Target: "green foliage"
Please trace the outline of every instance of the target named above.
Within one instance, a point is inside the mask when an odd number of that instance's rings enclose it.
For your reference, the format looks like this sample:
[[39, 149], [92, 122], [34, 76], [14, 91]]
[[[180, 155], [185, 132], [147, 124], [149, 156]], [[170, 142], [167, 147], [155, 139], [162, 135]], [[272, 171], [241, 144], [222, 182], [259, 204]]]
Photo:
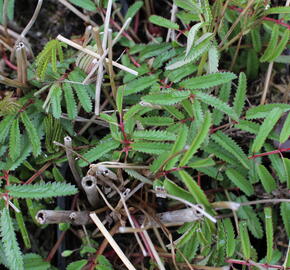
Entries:
[[93, 1], [89, 0], [69, 0], [69, 1], [77, 6], [87, 10], [90, 11], [96, 11], [96, 5]]
[[207, 135], [208, 135], [209, 129], [211, 125], [211, 114], [208, 112], [205, 117], [204, 122], [199, 131], [197, 135], [193, 141], [189, 148], [185, 153], [182, 158], [179, 165], [182, 166], [186, 165], [204, 141]]
[[236, 170], [232, 168], [230, 168], [226, 170], [226, 174], [231, 181], [237, 186], [245, 193], [249, 196], [253, 194], [254, 192], [253, 186], [251, 184], [246, 178]]
[[251, 245], [248, 233], [247, 227], [247, 223], [245, 221], [241, 221], [239, 224], [239, 228], [241, 244], [242, 248], [243, 255], [246, 260], [249, 260], [251, 256]]
[[274, 239], [273, 230], [272, 211], [272, 209], [268, 207], [266, 207], [265, 209], [264, 207], [265, 219], [265, 227], [267, 246], [267, 251], [266, 258], [268, 265], [269, 263], [270, 265], [273, 254], [273, 237]]
[[128, 18], [132, 18], [136, 15], [143, 5], [143, 1], [137, 1], [131, 5], [128, 9], [124, 19], [127, 20]]
[[6, 186], [6, 188], [11, 196], [15, 197], [16, 198], [31, 198], [38, 199], [54, 197], [65, 196], [72, 195], [77, 193], [77, 189], [73, 185], [59, 182], [54, 182], [52, 183], [41, 183], [37, 184], [17, 185], [12, 185]]
[[[265, 216], [261, 205], [254, 202], [266, 196], [275, 202], [276, 198], [285, 198], [290, 185], [290, 159], [275, 152], [252, 156], [257, 152], [274, 152], [273, 140], [282, 144], [289, 139], [290, 114], [284, 115], [286, 120], [280, 133], [276, 133], [276, 126], [283, 114], [289, 112], [290, 104], [271, 103], [273, 96], [278, 103], [280, 95], [268, 95], [267, 104], [260, 106], [254, 92], [262, 92], [260, 80], [265, 70], [263, 62], [274, 62], [275, 72], [280, 76], [279, 89], [283, 89], [283, 68], [289, 57], [281, 54], [287, 47], [290, 32], [286, 25], [289, 15], [289, 7], [278, 7], [274, 0], [267, 10], [263, 0], [254, 1], [249, 7], [247, 0], [217, 1], [175, 0], [171, 3], [154, 1], [130, 1], [131, 7], [121, 6], [121, 1], [114, 1], [108, 29], [115, 29], [111, 36], [120, 43], [113, 46], [113, 73], [107, 41], [102, 51], [99, 44], [107, 35], [107, 26], [99, 25], [93, 30], [88, 26], [84, 35], [76, 37], [66, 37], [83, 48], [79, 52], [72, 48], [62, 49], [67, 46], [57, 40], [50, 40], [36, 58], [27, 57], [27, 79], [21, 76], [19, 59], [14, 60], [12, 51], [11, 62], [17, 64], [18, 71], [9, 74], [11, 66], [3, 54], [6, 75], [0, 74], [1, 83], [6, 84], [0, 96], [0, 165], [1, 197], [8, 200], [0, 200], [2, 245], [0, 245], [0, 262], [9, 269], [43, 269], [54, 268], [38, 254], [20, 254], [13, 227], [15, 223], [23, 252], [33, 244], [33, 250], [42, 255], [47, 253], [46, 246], [39, 248], [35, 236], [42, 228], [53, 229], [52, 225], [42, 225], [36, 230], [37, 221], [35, 217], [38, 210], [55, 208], [55, 197], [76, 194], [79, 190], [64, 179], [75, 169], [81, 177], [94, 174], [97, 167], [97, 183], [106, 199], [117, 210], [112, 217], [126, 221], [125, 211], [114, 188], [118, 188], [125, 198], [129, 211], [138, 218], [146, 213], [154, 216], [155, 206], [164, 203], [167, 210], [165, 217], [185, 207], [181, 200], [200, 205], [208, 214], [221, 217], [215, 224], [198, 212], [200, 220], [182, 225], [177, 231], [180, 235], [177, 239], [172, 226], [160, 231], [161, 238], [170, 238], [170, 248], [176, 251], [176, 262], [215, 268], [227, 267], [226, 259], [242, 259], [255, 266], [262, 253], [251, 246], [248, 230], [254, 244], [255, 238], [262, 239], [264, 227], [268, 255], [258, 263], [279, 264], [285, 256], [284, 266], [289, 264], [289, 256], [278, 251], [281, 246], [272, 245], [279, 235], [290, 235], [289, 215], [289, 203], [283, 202], [279, 208], [282, 221], [279, 224], [278, 207], [265, 208]], [[94, 226], [87, 226], [85, 235], [66, 250], [67, 269], [81, 269], [85, 267], [110, 270], [114, 268], [105, 257], [95, 255], [102, 240], [93, 236]], [[97, 17], [104, 18], [109, 1], [69, 0], [77, 8], [84, 9], [87, 22]], [[96, 70], [102, 62], [86, 53], [87, 49], [106, 57], [101, 88], [101, 115], [95, 116], [92, 112], [95, 95]], [[103, 203], [91, 207], [84, 194], [77, 199], [81, 210], [99, 210]], [[233, 219], [226, 218], [230, 212], [223, 207], [232, 207], [241, 202]], [[134, 22], [119, 36], [123, 22], [134, 17]], [[72, 151], [63, 145], [65, 135], [72, 138]], [[14, 1], [9, 1], [6, 15], [11, 19]], [[3, 42], [5, 49], [14, 44], [9, 41], [10, 30]], [[167, 193], [182, 200], [157, 198]], [[8, 205], [21, 211], [9, 216]], [[161, 249], [155, 237], [150, 237], [157, 251]], [[138, 71], [137, 76], [125, 71], [125, 67]], [[157, 262], [152, 258], [150, 268], [157, 268]], [[166, 257], [166, 269], [174, 266]], [[68, 230], [69, 225], [59, 225], [60, 230]], [[133, 251], [124, 250], [129, 259]], [[158, 194], [148, 192], [153, 187]], [[107, 214], [100, 214], [101, 222]], [[261, 227], [260, 218], [266, 223]], [[106, 173], [117, 175], [111, 178]], [[275, 233], [278, 227], [281, 233]], [[93, 161], [97, 166], [90, 166]]]
[[274, 178], [272, 176], [265, 166], [264, 166], [261, 164], [257, 166], [257, 172], [263, 186], [266, 191], [266, 192], [270, 193], [271, 192], [277, 188], [276, 185]]
[[39, 54], [36, 59], [36, 67], [37, 65], [36, 73], [39, 78], [44, 79], [45, 73], [47, 69], [49, 63], [51, 63], [51, 65], [53, 72], [57, 72], [57, 56], [58, 54], [59, 61], [63, 61], [63, 56], [62, 47], [66, 47], [66, 45], [62, 43], [57, 40], [51, 40], [46, 44], [44, 48]]
[[272, 110], [271, 111], [265, 119], [263, 123], [260, 127], [259, 131], [254, 141], [251, 149], [253, 153], [259, 152], [263, 145], [270, 132], [273, 128], [280, 118], [282, 114], [282, 110], [280, 108], [276, 108]]
[[210, 74], [185, 80], [179, 83], [180, 86], [185, 88], [188, 89], [194, 90], [195, 89], [206, 89], [223, 84], [228, 82], [236, 78], [236, 75], [230, 72], [225, 72], [221, 73], [218, 73]]
[[231, 220], [228, 218], [227, 218], [223, 220], [223, 224], [225, 229], [226, 239], [226, 253], [227, 257], [232, 257], [234, 253], [236, 245], [235, 235], [233, 226]]
[[1, 212], [0, 223], [0, 228], [2, 240], [2, 242], [4, 249], [5, 256], [7, 260], [7, 263], [10, 269], [17, 269], [21, 270], [24, 269], [23, 264], [23, 258], [20, 250], [18, 245], [11, 217], [10, 218], [9, 210], [5, 207], [4, 207]]
[[150, 22], [159, 26], [171, 29], [177, 29], [175, 30], [179, 29], [179, 28], [178, 24], [174, 23], [167, 19], [157, 15], [151, 15], [149, 18], [149, 20]]

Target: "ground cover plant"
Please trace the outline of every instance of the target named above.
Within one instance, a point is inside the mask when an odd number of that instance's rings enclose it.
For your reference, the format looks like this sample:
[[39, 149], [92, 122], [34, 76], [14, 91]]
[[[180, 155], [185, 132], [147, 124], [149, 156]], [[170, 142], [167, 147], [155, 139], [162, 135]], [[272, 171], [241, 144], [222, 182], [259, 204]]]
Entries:
[[[5, 269], [186, 269], [290, 269], [290, 237], [290, 140], [289, 69], [290, 1], [247, 0], [101, 1], [96, 0], [22, 1], [0, 0], [0, 39], [1, 43], [0, 104], [0, 229], [1, 233], [0, 262]], [[22, 10], [28, 4], [32, 7], [26, 15]]]

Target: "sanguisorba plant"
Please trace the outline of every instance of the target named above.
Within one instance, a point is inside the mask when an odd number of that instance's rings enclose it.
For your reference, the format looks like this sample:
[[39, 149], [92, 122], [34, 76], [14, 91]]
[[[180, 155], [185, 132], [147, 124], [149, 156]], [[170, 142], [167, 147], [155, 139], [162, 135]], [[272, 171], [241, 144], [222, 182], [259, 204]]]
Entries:
[[[91, 114], [95, 97], [93, 84], [82, 84], [87, 75], [81, 68], [92, 64], [92, 58], [82, 56], [83, 64], [73, 65], [78, 58], [59, 40], [50, 40], [29, 69], [28, 75], [30, 87], [24, 88], [22, 98], [10, 94], [0, 101], [0, 144], [2, 178], [0, 227], [3, 245], [0, 246], [0, 261], [10, 269], [30, 269], [24, 265], [34, 258], [44, 270], [50, 266], [34, 254], [23, 255], [16, 239], [14, 217], [22, 237], [21, 245], [28, 249], [31, 245], [20, 208], [25, 201], [33, 219], [35, 214], [33, 210], [34, 200], [77, 194], [77, 189], [61, 177], [58, 167], [66, 161], [65, 151], [53, 141], [62, 142], [65, 135], [73, 137], [77, 151], [81, 157], [76, 165], [81, 169], [96, 161], [112, 161], [147, 166], [146, 173], [126, 169], [120, 173], [157, 189], [164, 189], [163, 195], [191, 204], [199, 204], [208, 215], [198, 221], [184, 224], [177, 232], [181, 235], [171, 246], [176, 252], [176, 264], [185, 262], [214, 267], [226, 266], [230, 263], [264, 266], [278, 263], [280, 268], [290, 266], [289, 248], [283, 255], [273, 241], [277, 220], [282, 217], [284, 236], [290, 237], [290, 201], [279, 196], [290, 187], [290, 160], [281, 154], [285, 149], [275, 151], [272, 141], [278, 141], [281, 145], [288, 140], [290, 135], [290, 113], [280, 134], [274, 133], [275, 126], [284, 113], [290, 110], [290, 104], [265, 104], [250, 107], [247, 101], [247, 78], [256, 79], [262, 63], [280, 63], [286, 60], [281, 54], [289, 42], [289, 27], [281, 19], [277, 20], [271, 15], [290, 16], [289, 7], [272, 7], [265, 5], [265, 1], [229, 1], [219, 0], [213, 1], [173, 0], [171, 20], [154, 14], [146, 22], [151, 40], [148, 44], [139, 44], [122, 37], [119, 43], [128, 49], [121, 57], [121, 64], [138, 72], [138, 76], [115, 69], [114, 83], [117, 87], [117, 93], [113, 93], [112, 81], [103, 83], [103, 89], [114, 110], [98, 115], [98, 120], [109, 129], [104, 137], [94, 137], [89, 141], [74, 121]], [[265, 238], [267, 249], [265, 260], [251, 244], [253, 237], [259, 239]], [[133, 17], [143, 10], [143, 1], [136, 1], [128, 10], [125, 18]], [[87, 260], [81, 260], [67, 269], [77, 269], [87, 264]], [[33, 183], [43, 171], [47, 173], [38, 183]], [[258, 200], [257, 193], [263, 196], [267, 195], [268, 200]], [[89, 145], [90, 150], [78, 150]], [[243, 138], [238, 134], [252, 134]], [[261, 203], [270, 203], [265, 209]], [[253, 46], [243, 46], [244, 41]], [[89, 50], [95, 45], [93, 41]], [[271, 202], [280, 203], [273, 206]]]

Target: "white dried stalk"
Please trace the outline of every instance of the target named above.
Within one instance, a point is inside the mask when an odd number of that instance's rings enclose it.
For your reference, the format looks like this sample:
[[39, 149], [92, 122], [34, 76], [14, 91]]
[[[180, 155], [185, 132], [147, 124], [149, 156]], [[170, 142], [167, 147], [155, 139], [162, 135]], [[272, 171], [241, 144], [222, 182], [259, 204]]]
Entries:
[[152, 252], [157, 264], [158, 264], [160, 270], [166, 270], [164, 265], [161, 260], [159, 255], [156, 250], [152, 242], [150, 237], [149, 236], [147, 231], [145, 230], [143, 233], [146, 239], [147, 243], [148, 243], [151, 250], [151, 252]]
[[[100, 55], [86, 48], [84, 48], [80, 45], [66, 38], [61, 35], [58, 35], [56, 39], [57, 39], [63, 42], [72, 47], [88, 54], [96, 58], [96, 59], [100, 59], [101, 57]], [[137, 76], [138, 74], [138, 72], [125, 66], [118, 63], [114, 61], [112, 61], [113, 66], [114, 66], [131, 74]], [[107, 62], [110, 60], [106, 58], [105, 57], [105, 61]]]
[[136, 269], [126, 256], [119, 246], [108, 231], [102, 223], [100, 219], [98, 217], [93, 211], [91, 214], [90, 212], [90, 216], [93, 221], [99, 229], [106, 239], [110, 244], [115, 251], [116, 253], [125, 265], [129, 270], [136, 270]]
[[[171, 22], [175, 23], [176, 21], [176, 14], [178, 10], [178, 9], [175, 3], [172, 4], [171, 13]], [[169, 42], [171, 36], [171, 40], [174, 41], [175, 39], [175, 30], [173, 29], [169, 29], [167, 34], [166, 41], [167, 42]]]
[[[174, 199], [184, 203], [185, 204], [190, 206], [197, 211], [209, 219], [213, 222], [215, 223], [218, 221], [215, 218], [208, 214], [208, 213], [198, 206], [189, 202], [189, 201], [183, 199], [176, 196], [175, 196], [165, 193], [166, 197]], [[151, 192], [155, 193], [157, 192], [153, 191]]]

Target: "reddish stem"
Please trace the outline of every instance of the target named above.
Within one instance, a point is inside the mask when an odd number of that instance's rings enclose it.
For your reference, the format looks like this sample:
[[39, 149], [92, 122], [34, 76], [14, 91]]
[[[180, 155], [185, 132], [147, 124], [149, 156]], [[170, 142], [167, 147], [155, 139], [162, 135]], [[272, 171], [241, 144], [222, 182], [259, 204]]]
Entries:
[[251, 266], [256, 266], [256, 264], [266, 268], [270, 268], [283, 269], [290, 269], [290, 267], [286, 267], [277, 265], [264, 264], [260, 263], [254, 263], [254, 264], [250, 262], [238, 260], [230, 259], [229, 259], [225, 261], [228, 263], [235, 264], [237, 264]]
[[23, 184], [30, 184], [39, 176], [51, 165], [52, 165], [52, 162], [48, 162], [33, 175]]
[[168, 174], [173, 172], [178, 171], [185, 169], [190, 168], [189, 166], [181, 166], [183, 167], [179, 167], [171, 169], [166, 171], [160, 172], [156, 175], [157, 178], [162, 176], [166, 176]]
[[6, 65], [12, 69], [17, 71], [17, 66], [16, 66], [10, 62], [6, 55], [5, 51], [3, 49], [2, 53], [2, 57]]
[[[265, 21], [270, 21], [285, 27], [289, 29], [290, 31], [290, 25], [286, 23], [282, 22], [282, 20], [279, 20], [268, 17], [266, 17], [266, 16], [261, 19]], [[229, 6], [228, 8], [232, 10], [237, 11], [241, 13], [244, 10], [235, 6]], [[249, 13], [250, 15], [252, 14], [250, 13]]]
[[283, 148], [276, 150], [272, 151], [259, 154], [251, 156], [252, 157], [247, 157], [250, 159], [252, 159], [263, 156], [266, 156], [279, 153], [281, 154], [283, 152], [290, 151], [290, 148]]

